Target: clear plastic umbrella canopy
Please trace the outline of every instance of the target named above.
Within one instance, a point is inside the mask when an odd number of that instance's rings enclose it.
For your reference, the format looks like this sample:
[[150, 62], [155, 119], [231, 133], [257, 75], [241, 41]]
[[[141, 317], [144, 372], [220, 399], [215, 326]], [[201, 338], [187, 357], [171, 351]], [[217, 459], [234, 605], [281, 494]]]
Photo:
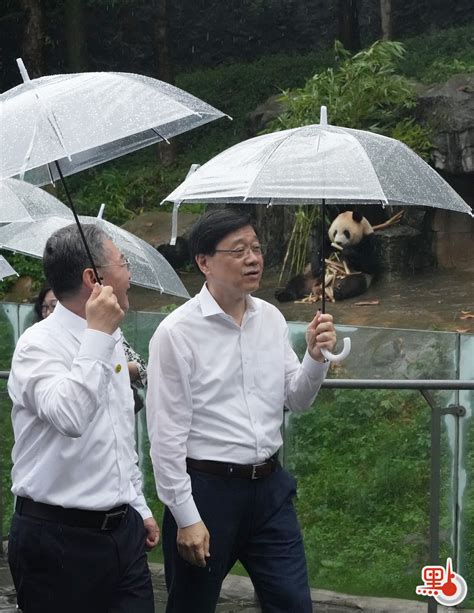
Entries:
[[[155, 249], [143, 240], [121, 228], [107, 221], [93, 217], [81, 216], [79, 221], [83, 224], [95, 224], [101, 227], [112, 240], [125, 257], [130, 260], [131, 283], [178, 297], [189, 298], [189, 294], [174, 270], [165, 258]], [[49, 217], [39, 221], [11, 223], [0, 228], [0, 248], [42, 259], [44, 247], [51, 234], [60, 228], [71, 224], [72, 220], [56, 217]]]
[[[326, 108], [321, 108], [321, 123], [264, 135], [239, 143], [213, 158], [187, 177], [165, 200], [175, 202], [171, 242], [175, 242], [177, 231], [177, 209], [182, 202], [229, 203], [261, 203], [269, 205], [322, 205], [322, 236], [324, 232], [325, 204], [373, 204], [434, 207], [467, 213], [474, 216], [470, 208], [454, 190], [426, 163], [408, 147], [397, 140], [369, 132], [327, 125]], [[347, 336], [344, 340], [344, 349], [339, 356], [323, 350], [325, 357], [332, 361], [341, 361], [350, 352], [350, 340]], [[325, 312], [325, 256], [321, 248], [322, 276], [322, 312]]]
[[66, 218], [73, 222], [73, 216], [69, 208], [56, 198], [45, 191], [26, 182], [14, 179], [4, 179], [0, 181], [0, 223], [38, 220], [50, 216], [56, 216]]
[[53, 75], [30, 80], [21, 60], [18, 60], [24, 83], [0, 95], [0, 177], [24, 176], [30, 182], [40, 186], [60, 177], [53, 162], [58, 162], [64, 177], [174, 136], [224, 116], [220, 111], [188, 93], [167, 83], [137, 74], [105, 72]]
[[412, 205], [435, 207], [472, 214], [471, 209], [453, 189], [425, 162], [409, 148], [397, 140], [365, 131], [333, 126], [322, 123], [260, 136], [240, 143], [224, 151], [199, 168], [174, 190], [165, 200], [174, 202], [263, 203], [271, 205], [292, 204], [366, 204], [377, 203], [406, 206]]
[[2, 280], [7, 277], [15, 275], [18, 276], [18, 274], [4, 257], [0, 255], [0, 280]]

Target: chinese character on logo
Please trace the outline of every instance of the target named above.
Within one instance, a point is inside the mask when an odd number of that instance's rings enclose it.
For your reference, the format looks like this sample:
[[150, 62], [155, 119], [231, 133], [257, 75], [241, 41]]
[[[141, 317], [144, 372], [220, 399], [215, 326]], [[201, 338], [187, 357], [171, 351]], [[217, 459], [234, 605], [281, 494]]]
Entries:
[[467, 585], [462, 576], [452, 570], [452, 560], [448, 557], [446, 565], [446, 569], [441, 566], [425, 566], [422, 570], [422, 577], [424, 584], [416, 587], [416, 593], [421, 595], [432, 596], [439, 604], [447, 606], [453, 606], [461, 603], [465, 598], [467, 594]]

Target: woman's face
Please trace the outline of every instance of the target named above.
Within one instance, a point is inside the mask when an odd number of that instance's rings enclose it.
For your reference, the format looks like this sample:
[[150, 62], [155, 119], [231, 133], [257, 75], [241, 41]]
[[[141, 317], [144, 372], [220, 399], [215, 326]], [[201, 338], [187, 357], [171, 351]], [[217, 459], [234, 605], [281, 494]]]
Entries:
[[47, 318], [54, 310], [56, 306], [57, 302], [55, 295], [52, 290], [48, 290], [44, 297], [41, 307], [41, 311], [43, 319]]

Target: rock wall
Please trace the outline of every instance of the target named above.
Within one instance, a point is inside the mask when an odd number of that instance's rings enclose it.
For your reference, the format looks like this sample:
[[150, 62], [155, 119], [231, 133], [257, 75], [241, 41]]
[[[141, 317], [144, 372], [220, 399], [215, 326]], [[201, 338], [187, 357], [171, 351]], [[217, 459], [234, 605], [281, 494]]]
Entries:
[[433, 166], [438, 170], [455, 175], [474, 173], [474, 74], [457, 74], [444, 83], [434, 85], [425, 90], [418, 98], [417, 113], [418, 119], [432, 128], [434, 136]]

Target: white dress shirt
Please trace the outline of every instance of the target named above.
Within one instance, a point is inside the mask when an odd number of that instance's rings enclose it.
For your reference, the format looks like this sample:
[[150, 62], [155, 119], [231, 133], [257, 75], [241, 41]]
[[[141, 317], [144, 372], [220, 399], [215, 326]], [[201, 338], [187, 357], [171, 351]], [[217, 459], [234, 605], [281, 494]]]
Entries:
[[159, 497], [171, 510], [180, 528], [201, 520], [192, 496], [190, 480], [186, 470], [185, 457], [243, 464], [260, 463], [275, 454], [282, 444], [281, 429], [284, 406], [294, 411], [306, 410], [312, 403], [327, 371], [327, 365], [314, 361], [307, 352], [301, 364], [290, 345], [286, 321], [275, 306], [248, 295], [246, 312], [240, 326], [222, 310], [205, 285], [200, 293], [168, 316], [159, 326], [150, 342], [148, 372], [147, 419], [155, 477]]
[[106, 510], [129, 502], [144, 519], [152, 515], [143, 497], [140, 471], [138, 467], [134, 433], [134, 406], [128, 370], [119, 329], [112, 335], [87, 328], [87, 322], [58, 303], [53, 314], [25, 331], [18, 341], [13, 357], [8, 389], [13, 403], [12, 418], [15, 440], [13, 451], [12, 490], [15, 495], [27, 497], [39, 502], [71, 508], [94, 510]]

